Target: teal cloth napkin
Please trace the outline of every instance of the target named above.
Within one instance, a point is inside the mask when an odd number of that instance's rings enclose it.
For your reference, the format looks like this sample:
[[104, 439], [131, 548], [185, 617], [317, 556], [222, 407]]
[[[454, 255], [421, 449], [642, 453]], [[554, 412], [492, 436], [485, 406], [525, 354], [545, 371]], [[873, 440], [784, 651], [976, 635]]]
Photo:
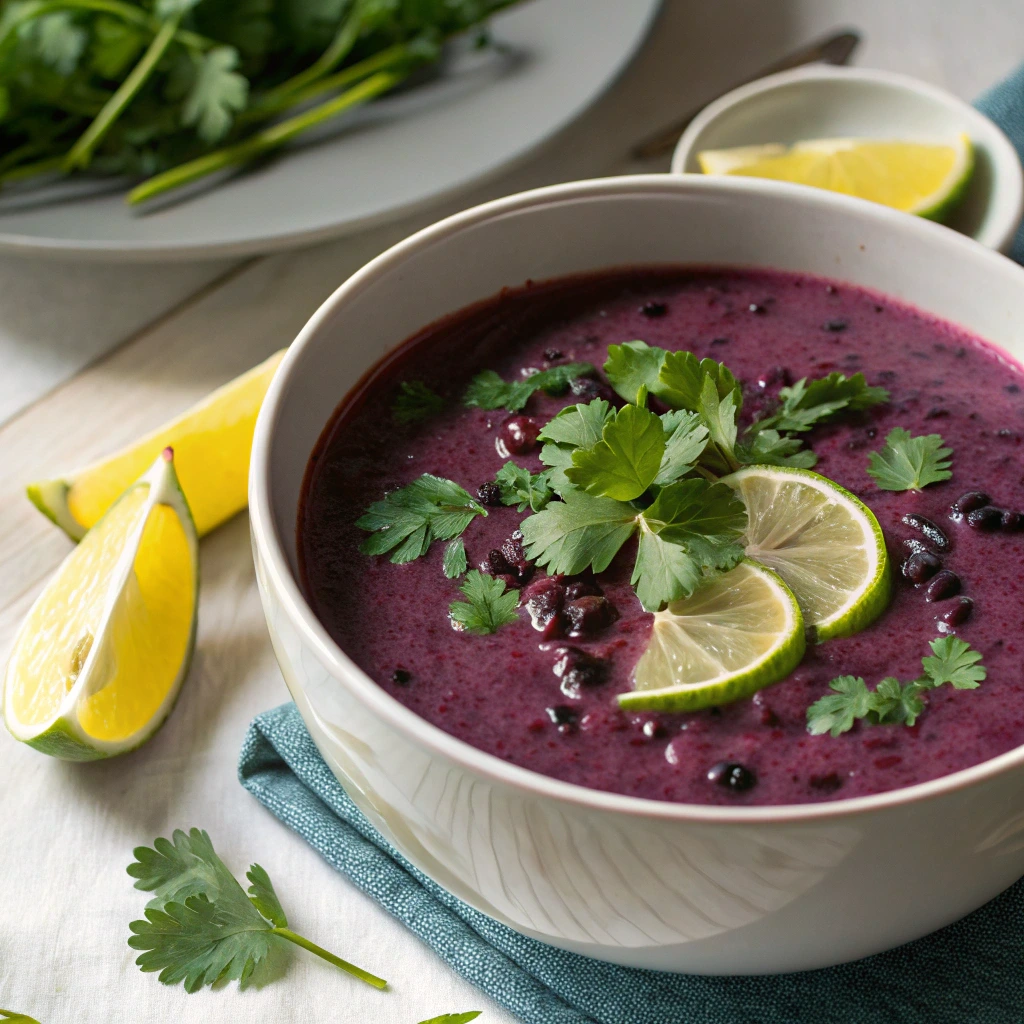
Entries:
[[[258, 716], [249, 728], [240, 757], [239, 774], [242, 784], [268, 809], [300, 835], [328, 861], [435, 950], [450, 966], [528, 1024], [855, 1024], [1021, 1024], [1024, 1019], [1024, 880], [964, 920], [935, 934], [882, 955], [830, 969], [784, 976], [707, 978], [616, 967], [529, 940], [462, 903], [409, 864], [365, 819], [323, 762], [294, 705], [288, 704]], [[980, 98], [976, 106], [1003, 128], [1024, 160], [1024, 66]], [[1011, 256], [1024, 264], [1024, 228], [1020, 229]]]
[[417, 870], [386, 842], [350, 800], [320, 756], [294, 704], [286, 704], [256, 717], [242, 747], [239, 768], [240, 782], [275, 815], [305, 839], [325, 860], [402, 922], [460, 974], [529, 1024], [831, 1024], [1021, 1024], [1024, 1018], [1024, 881], [976, 912], [944, 930], [890, 952], [839, 967], [783, 976], [705, 978], [617, 967], [530, 940], [464, 904]]

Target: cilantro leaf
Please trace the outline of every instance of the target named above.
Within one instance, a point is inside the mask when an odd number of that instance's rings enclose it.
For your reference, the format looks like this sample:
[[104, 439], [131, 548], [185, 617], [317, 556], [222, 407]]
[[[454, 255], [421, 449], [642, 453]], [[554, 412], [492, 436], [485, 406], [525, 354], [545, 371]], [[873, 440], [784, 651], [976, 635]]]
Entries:
[[449, 609], [449, 616], [454, 629], [482, 635], [494, 633], [502, 626], [517, 621], [516, 609], [519, 601], [519, 591], [514, 589], [506, 590], [504, 582], [474, 569], [469, 572], [460, 590], [466, 598], [466, 602], [452, 602]]
[[919, 695], [928, 688], [915, 681], [903, 685], [895, 677], [887, 677], [879, 682], [870, 699], [871, 711], [877, 724], [903, 724], [913, 726], [925, 706]]
[[392, 407], [393, 416], [399, 422], [405, 424], [418, 423], [439, 413], [445, 407], [445, 400], [420, 380], [404, 381], [399, 384], [399, 392], [395, 398]]
[[503, 407], [510, 412], [520, 411], [535, 392], [540, 389], [553, 394], [562, 393], [572, 379], [593, 374], [595, 370], [591, 364], [582, 362], [559, 365], [535, 372], [519, 380], [506, 382], [494, 370], [485, 370], [472, 379], [463, 397], [464, 404], [489, 410]]
[[145, 45], [145, 38], [137, 29], [115, 18], [103, 15], [97, 18], [94, 25], [92, 46], [90, 52], [90, 62], [98, 74], [106, 79], [116, 79], [131, 65], [137, 60]]
[[754, 423], [750, 428], [751, 432], [772, 429], [782, 433], [803, 432], [834, 418], [842, 411], [858, 411], [889, 400], [889, 392], [883, 388], [868, 385], [862, 373], [857, 373], [848, 378], [842, 373], [834, 372], [825, 377], [811, 380], [803, 378], [791, 386], [783, 387], [778, 393], [783, 405], [778, 412]]
[[670, 602], [692, 594], [697, 589], [703, 578], [700, 565], [682, 546], [672, 543], [641, 524], [637, 553], [631, 582], [644, 609], [651, 612], [659, 611]]
[[829, 734], [836, 737], [852, 728], [856, 720], [866, 717], [872, 709], [872, 694], [862, 677], [842, 676], [832, 680], [829, 685], [833, 693], [822, 697], [808, 708], [807, 714], [808, 732], [813, 735]]
[[972, 649], [968, 643], [954, 636], [945, 636], [929, 642], [934, 655], [922, 658], [922, 665], [926, 678], [931, 686], [938, 686], [948, 682], [956, 689], [974, 689], [987, 677], [987, 670], [979, 663], [982, 658], [981, 653]]
[[738, 467], [735, 452], [737, 433], [736, 419], [738, 411], [737, 392], [730, 389], [723, 398], [712, 375], [705, 375], [698, 399], [698, 410], [708, 430], [711, 442], [705, 449], [703, 462], [715, 473], [726, 473]]
[[565, 475], [565, 471], [573, 465], [573, 449], [552, 443], [548, 443], [543, 446], [540, 453], [540, 461], [549, 468], [546, 470], [550, 486], [558, 495], [564, 495], [574, 488]]
[[817, 463], [817, 456], [809, 449], [803, 449], [801, 439], [791, 437], [783, 437], [775, 429], [764, 429], [754, 435], [750, 441], [737, 443], [735, 453], [737, 460], [744, 465], [765, 465], [788, 466], [803, 468], [811, 468]]
[[386, 495], [383, 499], [372, 504], [356, 522], [357, 527], [372, 533], [359, 548], [364, 554], [377, 555], [392, 552], [391, 561], [395, 563], [408, 562], [424, 555], [435, 539], [450, 540], [463, 533], [476, 515], [487, 515], [487, 511], [460, 486], [452, 481], [429, 474], [424, 474], [410, 484]]
[[281, 904], [265, 870], [253, 863], [247, 876], [251, 884], [247, 894], [217, 855], [206, 832], [193, 828], [187, 833], [177, 829], [170, 840], [158, 837], [152, 848], [140, 847], [134, 851], [136, 859], [128, 868], [137, 888], [156, 893], [145, 909], [145, 919], [131, 922], [128, 946], [142, 952], [135, 962], [145, 972], [160, 971], [159, 978], [164, 984], [182, 983], [189, 994], [221, 980], [238, 980], [243, 987], [266, 960], [272, 944], [284, 940], [301, 946], [377, 988], [386, 988], [386, 982], [337, 957], [290, 930]]
[[645, 408], [635, 405], [626, 405], [604, 424], [601, 440], [592, 447], [576, 449], [573, 454], [573, 465], [564, 472], [570, 482], [591, 494], [627, 501], [637, 498], [644, 493], [657, 476], [666, 448], [666, 439], [663, 425], [659, 417]]
[[742, 402], [742, 392], [739, 384], [726, 366], [710, 358], [698, 360], [693, 353], [686, 351], [666, 352], [656, 385], [651, 392], [674, 408], [699, 412], [706, 379], [711, 379], [718, 398], [724, 403], [729, 395], [733, 396], [732, 407], [738, 410]]
[[629, 504], [605, 497], [598, 497], [571, 487], [564, 492], [562, 502], [552, 502], [541, 512], [526, 518], [521, 525], [527, 557], [552, 574], [577, 575], [589, 566], [596, 572], [603, 571], [637, 528], [637, 510]]
[[535, 512], [539, 512], [549, 503], [553, 496], [553, 491], [550, 485], [547, 470], [537, 474], [533, 474], [509, 460], [496, 475], [495, 481], [500, 487], [502, 504], [507, 505], [516, 505], [521, 513], [528, 508]]
[[70, 76], [76, 69], [88, 43], [89, 36], [87, 30], [77, 23], [72, 13], [67, 11], [59, 11], [35, 18], [22, 25], [18, 31], [19, 37], [29, 43], [38, 59], [58, 74], [65, 77]]
[[249, 85], [248, 80], [236, 70], [239, 63], [239, 54], [232, 46], [216, 46], [199, 57], [192, 88], [185, 99], [182, 111], [182, 124], [195, 127], [198, 135], [206, 143], [216, 143], [226, 136], [232, 127], [235, 114], [247, 106]]
[[882, 490], [900, 491], [912, 489], [918, 490], [932, 483], [943, 481], [951, 477], [950, 464], [951, 449], [945, 447], [941, 434], [932, 434], [913, 437], [905, 429], [896, 427], [887, 435], [884, 447], [880, 451], [870, 453], [868, 472]]
[[625, 400], [632, 403], [636, 401], [640, 387], [646, 387], [649, 393], [656, 393], [661, 369], [667, 354], [666, 350], [650, 346], [639, 339], [619, 345], [608, 346], [608, 356], [603, 368], [606, 376], [613, 389]]
[[463, 540], [459, 537], [449, 542], [445, 549], [443, 561], [443, 572], [446, 578], [457, 578], [466, 572], [468, 563]]
[[595, 399], [590, 402], [566, 407], [544, 426], [538, 435], [540, 440], [574, 448], [590, 448], [601, 440], [604, 427], [614, 414], [609, 403], [602, 399]]
[[670, 483], [689, 472], [700, 457], [706, 447], [708, 439], [708, 430], [698, 413], [681, 410], [674, 410], [660, 416], [666, 436], [665, 451], [655, 480], [655, 484], [664, 485]]
[[481, 1015], [482, 1011], [468, 1011], [470, 1012], [446, 1014], [441, 1015], [419, 1023], [421, 1024], [467, 1024]]

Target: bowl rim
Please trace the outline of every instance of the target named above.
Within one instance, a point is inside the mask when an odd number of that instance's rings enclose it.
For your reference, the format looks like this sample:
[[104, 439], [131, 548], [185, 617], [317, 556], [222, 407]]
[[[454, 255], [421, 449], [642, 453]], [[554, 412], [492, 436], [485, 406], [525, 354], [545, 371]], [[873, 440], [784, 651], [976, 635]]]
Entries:
[[1004, 252], [1011, 246], [1024, 213], [1024, 169], [1019, 156], [1004, 131], [982, 112], [943, 88], [905, 74], [869, 68], [822, 65], [792, 69], [767, 76], [732, 90], [707, 105], [689, 124], [677, 143], [671, 158], [670, 172], [676, 174], [695, 173], [684, 170], [686, 163], [706, 129], [735, 108], [765, 93], [804, 83], [831, 81], [871, 84], [914, 93], [954, 110], [974, 126], [972, 138], [977, 145], [981, 133], [993, 160], [993, 183], [987, 200], [990, 210], [997, 196], [1008, 212], [1002, 222], [996, 221], [971, 237], [985, 246]]
[[521, 192], [458, 212], [418, 231], [384, 251], [343, 282], [317, 309], [288, 349], [268, 389], [255, 426], [249, 481], [250, 524], [260, 579], [274, 595], [305, 645], [311, 648], [330, 675], [366, 707], [412, 743], [472, 773], [529, 796], [550, 799], [582, 809], [651, 819], [693, 823], [746, 825], [836, 820], [922, 802], [980, 784], [1024, 764], [1024, 744], [973, 766], [925, 782], [872, 795], [815, 803], [726, 807], [664, 801], [613, 793], [566, 782], [499, 759], [443, 731], [391, 697], [345, 654], [316, 617], [291, 570], [272, 510], [270, 482], [273, 433], [282, 412], [282, 402], [304, 349], [349, 299], [402, 265], [408, 255], [431, 247], [484, 221], [570, 199], [658, 194], [757, 194], [824, 208], [835, 207], [898, 232], [924, 235], [928, 242], [989, 264], [993, 273], [1017, 275], [1024, 290], [1024, 268], [968, 237], [927, 221], [872, 203], [839, 194], [765, 179], [646, 174], [569, 182]]

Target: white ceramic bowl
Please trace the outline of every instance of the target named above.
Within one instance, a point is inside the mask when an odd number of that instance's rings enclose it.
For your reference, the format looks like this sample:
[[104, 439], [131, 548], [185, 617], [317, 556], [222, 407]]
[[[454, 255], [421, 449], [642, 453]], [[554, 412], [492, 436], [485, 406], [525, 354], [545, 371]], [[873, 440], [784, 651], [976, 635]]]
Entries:
[[808, 138], [857, 137], [922, 139], [949, 138], [965, 132], [975, 145], [976, 167], [966, 195], [948, 225], [991, 248], [1008, 252], [1024, 211], [1024, 175], [1018, 155], [1004, 133], [988, 118], [955, 96], [939, 88], [907, 76], [875, 70], [821, 65], [798, 69], [769, 76], [732, 91], [710, 104], [694, 119], [680, 139], [673, 156], [671, 170], [677, 173], [700, 172], [696, 154], [704, 150], [773, 142], [791, 144]]
[[527, 280], [637, 263], [720, 263], [812, 272], [875, 288], [965, 326], [1017, 355], [1024, 353], [1024, 269], [983, 246], [937, 225], [830, 193], [760, 180], [653, 175], [572, 183], [520, 194], [452, 216], [393, 247], [346, 281], [311, 319], [285, 357], [260, 412], [252, 456], [250, 500], [257, 577], [274, 646], [290, 691], [327, 763], [368, 818], [412, 863], [464, 901], [522, 933], [571, 950], [623, 964], [686, 972], [750, 974], [815, 968], [875, 953], [943, 926], [986, 902], [1024, 873], [1024, 748], [935, 781], [875, 796], [813, 805], [729, 808], [649, 801], [578, 787], [514, 766], [456, 740], [406, 709], [372, 682], [329, 637], [303, 598], [296, 576], [296, 513], [306, 459], [337, 403], [382, 355], [422, 326], [456, 309]]

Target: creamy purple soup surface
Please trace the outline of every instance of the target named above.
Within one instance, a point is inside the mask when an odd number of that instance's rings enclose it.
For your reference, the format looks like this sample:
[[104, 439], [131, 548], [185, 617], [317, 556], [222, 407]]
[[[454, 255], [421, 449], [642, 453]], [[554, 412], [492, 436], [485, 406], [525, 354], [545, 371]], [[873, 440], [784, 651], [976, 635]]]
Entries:
[[[332, 637], [371, 678], [408, 708], [457, 738], [509, 762], [582, 786], [640, 797], [699, 804], [788, 804], [843, 799], [908, 786], [974, 765], [1024, 743], [1024, 612], [1024, 533], [978, 531], [949, 519], [949, 505], [965, 491], [983, 490], [1003, 509], [1022, 506], [1024, 379], [1019, 368], [964, 331], [879, 295], [843, 283], [779, 272], [725, 269], [639, 268], [526, 286], [454, 315], [424, 330], [378, 366], [340, 408], [311, 458], [298, 524], [305, 592]], [[370, 503], [426, 472], [454, 479], [473, 494], [505, 463], [495, 440], [509, 413], [464, 407], [459, 400], [470, 377], [487, 368], [511, 380], [524, 369], [578, 359], [602, 367], [608, 345], [633, 339], [724, 361], [744, 384], [743, 423], [768, 406], [786, 380], [859, 371], [891, 392], [891, 402], [804, 436], [820, 459], [815, 470], [843, 484], [871, 506], [883, 529], [896, 573], [893, 600], [881, 618], [858, 635], [811, 647], [796, 672], [748, 700], [692, 714], [630, 714], [619, 711], [614, 696], [631, 688], [631, 672], [649, 637], [652, 616], [642, 610], [628, 582], [635, 548], [629, 543], [597, 582], [620, 617], [593, 637], [545, 641], [522, 608], [517, 622], [488, 637], [455, 632], [446, 614], [459, 584], [442, 576], [443, 543], [415, 562], [399, 566], [357, 550], [366, 535], [354, 523]], [[862, 675], [871, 687], [886, 675], [914, 679], [951, 601], [932, 602], [898, 573], [906, 539], [921, 536], [900, 521], [910, 511], [939, 523], [952, 544], [943, 565], [960, 576], [974, 613], [954, 631], [983, 654], [989, 677], [975, 691], [934, 690], [916, 727], [859, 725], [839, 737], [808, 735], [805, 714], [837, 675]], [[866, 471], [868, 455], [896, 425], [916, 434], [939, 432], [953, 450], [952, 479], [917, 492], [881, 492]], [[483, 564], [528, 514], [497, 506], [473, 521], [463, 536], [471, 567]], [[391, 410], [399, 381], [422, 380], [448, 400], [444, 412], [416, 426], [398, 425]], [[608, 661], [607, 681], [567, 698], [552, 667], [566, 645]], [[743, 764], [757, 783], [740, 793], [709, 780], [708, 771], [721, 761]], [[536, 394], [523, 412], [542, 424], [576, 397]], [[540, 471], [539, 446], [513, 460], [533, 471]]]

